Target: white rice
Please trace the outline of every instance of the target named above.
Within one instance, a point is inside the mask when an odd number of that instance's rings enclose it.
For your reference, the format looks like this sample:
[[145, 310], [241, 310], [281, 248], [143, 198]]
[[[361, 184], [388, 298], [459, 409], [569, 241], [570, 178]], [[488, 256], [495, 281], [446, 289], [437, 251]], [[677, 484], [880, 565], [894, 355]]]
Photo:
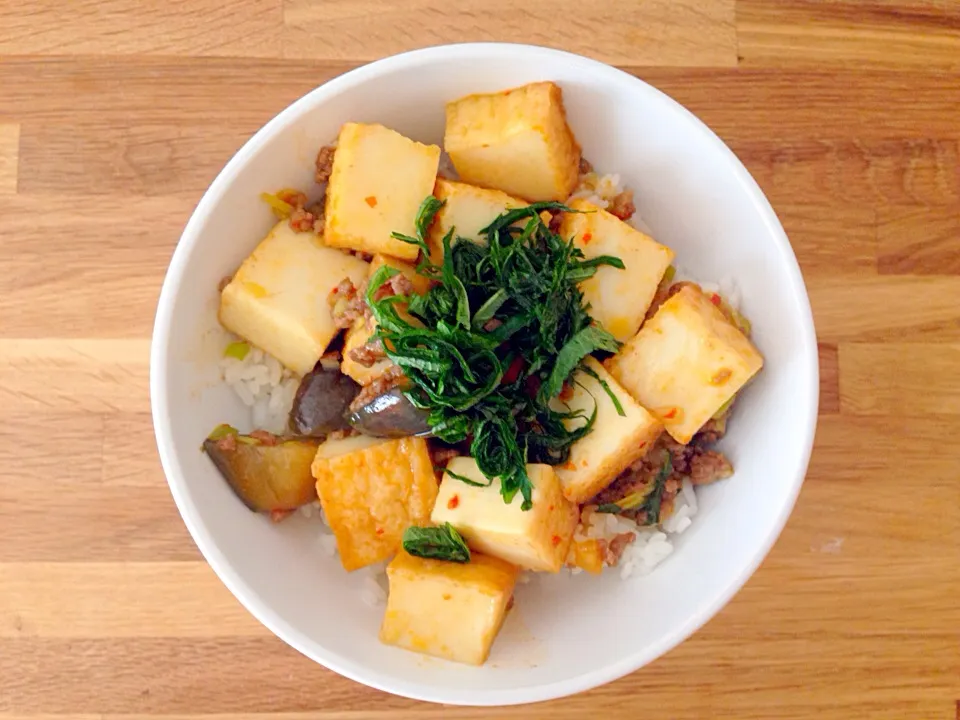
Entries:
[[619, 174], [608, 174], [600, 176], [595, 172], [589, 172], [580, 176], [579, 183], [577, 187], [571, 195], [570, 199], [582, 199], [605, 210], [614, 198], [624, 190]]
[[[646, 575], [673, 552], [673, 544], [669, 536], [681, 534], [690, 527], [698, 509], [695, 491], [689, 479], [684, 477], [681, 491], [675, 497], [673, 513], [663, 521], [660, 527], [638, 526], [634, 521], [622, 516], [605, 513], [590, 513], [577, 529], [575, 539], [602, 539], [608, 541], [621, 534], [630, 534], [635, 538], [623, 552], [617, 565], [621, 579], [626, 579], [634, 575]], [[571, 574], [579, 574], [581, 568], [571, 568]]]
[[251, 347], [242, 360], [232, 357], [223, 357], [220, 363], [223, 379], [234, 391], [244, 404], [252, 409], [252, 427], [279, 434], [286, 432], [288, 418], [299, 383], [299, 378], [281, 365], [279, 361], [255, 347]]

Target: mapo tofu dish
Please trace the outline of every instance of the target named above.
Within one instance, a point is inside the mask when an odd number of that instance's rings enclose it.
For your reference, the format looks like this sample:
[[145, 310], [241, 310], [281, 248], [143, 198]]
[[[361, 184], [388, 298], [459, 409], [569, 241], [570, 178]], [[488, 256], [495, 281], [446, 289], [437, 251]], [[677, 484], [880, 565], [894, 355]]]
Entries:
[[494, 93], [471, 95], [447, 104], [443, 147], [423, 144], [379, 124], [345, 123], [334, 143], [319, 150], [313, 187], [273, 189], [262, 195], [278, 222], [220, 288], [219, 321], [232, 336], [222, 359], [223, 378], [252, 411], [249, 429], [220, 424], [203, 443], [204, 450], [243, 504], [279, 523], [296, 512], [317, 523], [325, 547], [348, 572], [370, 573], [370, 603], [386, 602], [379, 638], [387, 644], [468, 664], [483, 664], [513, 602], [515, 586], [536, 573], [618, 573], [622, 578], [647, 573], [672, 552], [671, 536], [689, 528], [697, 511], [697, 487], [730, 477], [734, 467], [714, 445], [724, 436], [739, 392], [763, 367], [732, 285], [713, 286], [680, 278], [673, 251], [650, 236], [637, 215], [633, 194], [614, 174], [601, 175], [585, 160], [565, 114], [561, 88], [548, 81]]

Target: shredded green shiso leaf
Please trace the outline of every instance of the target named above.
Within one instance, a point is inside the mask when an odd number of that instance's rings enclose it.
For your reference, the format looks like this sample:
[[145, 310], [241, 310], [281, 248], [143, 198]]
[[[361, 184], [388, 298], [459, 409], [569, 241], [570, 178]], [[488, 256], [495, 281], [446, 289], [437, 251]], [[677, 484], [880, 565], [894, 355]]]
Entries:
[[[381, 266], [368, 283], [367, 298], [388, 356], [410, 379], [404, 393], [415, 406], [429, 412], [428, 421], [436, 438], [448, 443], [470, 442], [470, 451], [485, 478], [500, 478], [502, 498], [509, 504], [519, 491], [524, 511], [532, 507], [532, 486], [525, 469], [526, 463], [565, 463], [571, 445], [591, 431], [597, 415], [557, 410], [552, 401], [587, 357], [596, 352], [616, 352], [621, 344], [590, 317], [578, 285], [603, 266], [625, 267], [620, 259], [609, 255], [588, 259], [572, 243], [551, 230], [541, 217], [542, 212], [574, 212], [558, 202], [537, 203], [503, 213], [482, 231], [488, 243], [456, 242], [453, 229], [443, 239], [443, 264], [433, 264], [426, 234], [443, 202], [429, 195], [420, 207], [416, 221], [416, 237], [394, 233], [393, 237], [417, 246], [422, 252], [416, 272], [436, 282], [425, 295], [395, 295], [377, 298], [379, 289], [398, 270]], [[401, 303], [424, 327], [415, 326], [397, 310]], [[607, 386], [603, 388], [622, 415], [622, 409]]]
[[412, 526], [406, 529], [402, 538], [402, 545], [404, 550], [411, 555], [419, 557], [462, 563], [468, 563], [471, 557], [470, 550], [462, 537], [449, 522], [436, 527], [424, 527]]

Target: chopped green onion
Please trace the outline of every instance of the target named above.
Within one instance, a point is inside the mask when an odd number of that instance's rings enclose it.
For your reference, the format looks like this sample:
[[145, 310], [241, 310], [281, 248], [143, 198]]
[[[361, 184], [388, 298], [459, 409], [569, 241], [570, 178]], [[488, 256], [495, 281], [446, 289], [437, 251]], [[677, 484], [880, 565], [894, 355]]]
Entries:
[[217, 441], [229, 435], [238, 435], [240, 431], [228, 424], [220, 424], [214, 428], [208, 436], [208, 439], [212, 441]]
[[227, 345], [224, 351], [224, 357], [234, 358], [241, 361], [245, 359], [251, 349], [249, 343], [242, 341], [234, 341]]

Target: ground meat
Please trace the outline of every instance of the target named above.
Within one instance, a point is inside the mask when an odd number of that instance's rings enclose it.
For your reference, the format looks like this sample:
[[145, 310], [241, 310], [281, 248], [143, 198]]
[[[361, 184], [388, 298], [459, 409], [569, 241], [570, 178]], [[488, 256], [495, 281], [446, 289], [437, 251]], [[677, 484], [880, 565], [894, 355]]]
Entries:
[[367, 404], [375, 398], [399, 385], [404, 376], [402, 370], [395, 365], [391, 365], [386, 371], [375, 379], [369, 384], [363, 387], [351, 403], [349, 407], [350, 411], [355, 411]]
[[270, 446], [274, 446], [278, 444], [280, 440], [276, 435], [265, 430], [258, 429], [249, 433], [249, 436], [260, 441], [262, 445]]
[[689, 474], [690, 460], [697, 449], [692, 445], [686, 445], [679, 443], [667, 434], [665, 432], [658, 443], [670, 453], [672, 467], [675, 472], [682, 474]]
[[614, 197], [610, 202], [607, 211], [622, 220], [627, 220], [633, 216], [636, 211], [636, 207], [633, 201], [633, 190], [625, 190]]
[[726, 432], [727, 421], [726, 420], [726, 414], [719, 419], [711, 418], [698, 432], [694, 437], [692, 443], [699, 445], [711, 445], [723, 438]]
[[588, 160], [581, 156], [579, 163], [579, 174], [582, 175], [592, 172], [594, 169], [592, 165]]
[[460, 451], [454, 448], [439, 446], [441, 447], [430, 447], [430, 453], [433, 466], [440, 468], [444, 467], [453, 459], [461, 455]]
[[296, 208], [304, 208], [308, 200], [306, 194], [298, 190], [290, 189], [285, 189], [277, 192], [276, 195], [278, 199]]
[[328, 297], [328, 302], [332, 308], [333, 321], [336, 327], [343, 329], [351, 327], [358, 318], [365, 317], [369, 310], [362, 294], [349, 278], [344, 278], [333, 290]]
[[696, 283], [685, 281], [681, 281], [668, 286], [660, 285], [657, 290], [644, 319], [649, 319], [655, 315], [657, 311], [664, 302], [679, 292], [683, 287], [690, 286], [700, 289]]
[[391, 277], [388, 282], [395, 295], [409, 295], [414, 293], [414, 287], [410, 279], [402, 272]]
[[390, 277], [374, 294], [374, 298], [378, 300], [395, 295], [408, 295], [413, 294], [414, 290], [413, 284], [407, 276], [402, 273], [399, 273]]
[[616, 566], [627, 547], [635, 541], [636, 535], [632, 532], [618, 534], [604, 544], [602, 548], [605, 564], [611, 567]]
[[297, 207], [292, 212], [289, 219], [290, 227], [297, 232], [315, 232], [316, 217], [312, 213], [301, 207]]
[[225, 452], [231, 452], [237, 449], [237, 438], [235, 433], [231, 432], [218, 440], [216, 443], [218, 449]]
[[348, 352], [348, 357], [357, 363], [367, 368], [371, 367], [386, 356], [381, 339], [375, 339], [360, 346], [353, 349]]
[[316, 168], [315, 175], [315, 180], [317, 184], [324, 185], [328, 182], [332, 169], [335, 152], [335, 147], [331, 146], [322, 146], [318, 153], [315, 164]]
[[313, 229], [318, 235], [322, 235], [324, 231], [325, 217], [325, 205], [322, 197], [321, 199], [304, 208], [314, 217]]
[[733, 469], [731, 464], [723, 454], [712, 450], [703, 450], [693, 456], [690, 465], [690, 480], [695, 485], [705, 485], [729, 477], [733, 474]]
[[598, 505], [611, 503], [615, 503], [623, 497], [648, 487], [661, 470], [666, 459], [666, 450], [659, 445], [653, 448], [642, 458], [635, 462], [624, 471], [605, 489], [596, 495], [589, 503]]

